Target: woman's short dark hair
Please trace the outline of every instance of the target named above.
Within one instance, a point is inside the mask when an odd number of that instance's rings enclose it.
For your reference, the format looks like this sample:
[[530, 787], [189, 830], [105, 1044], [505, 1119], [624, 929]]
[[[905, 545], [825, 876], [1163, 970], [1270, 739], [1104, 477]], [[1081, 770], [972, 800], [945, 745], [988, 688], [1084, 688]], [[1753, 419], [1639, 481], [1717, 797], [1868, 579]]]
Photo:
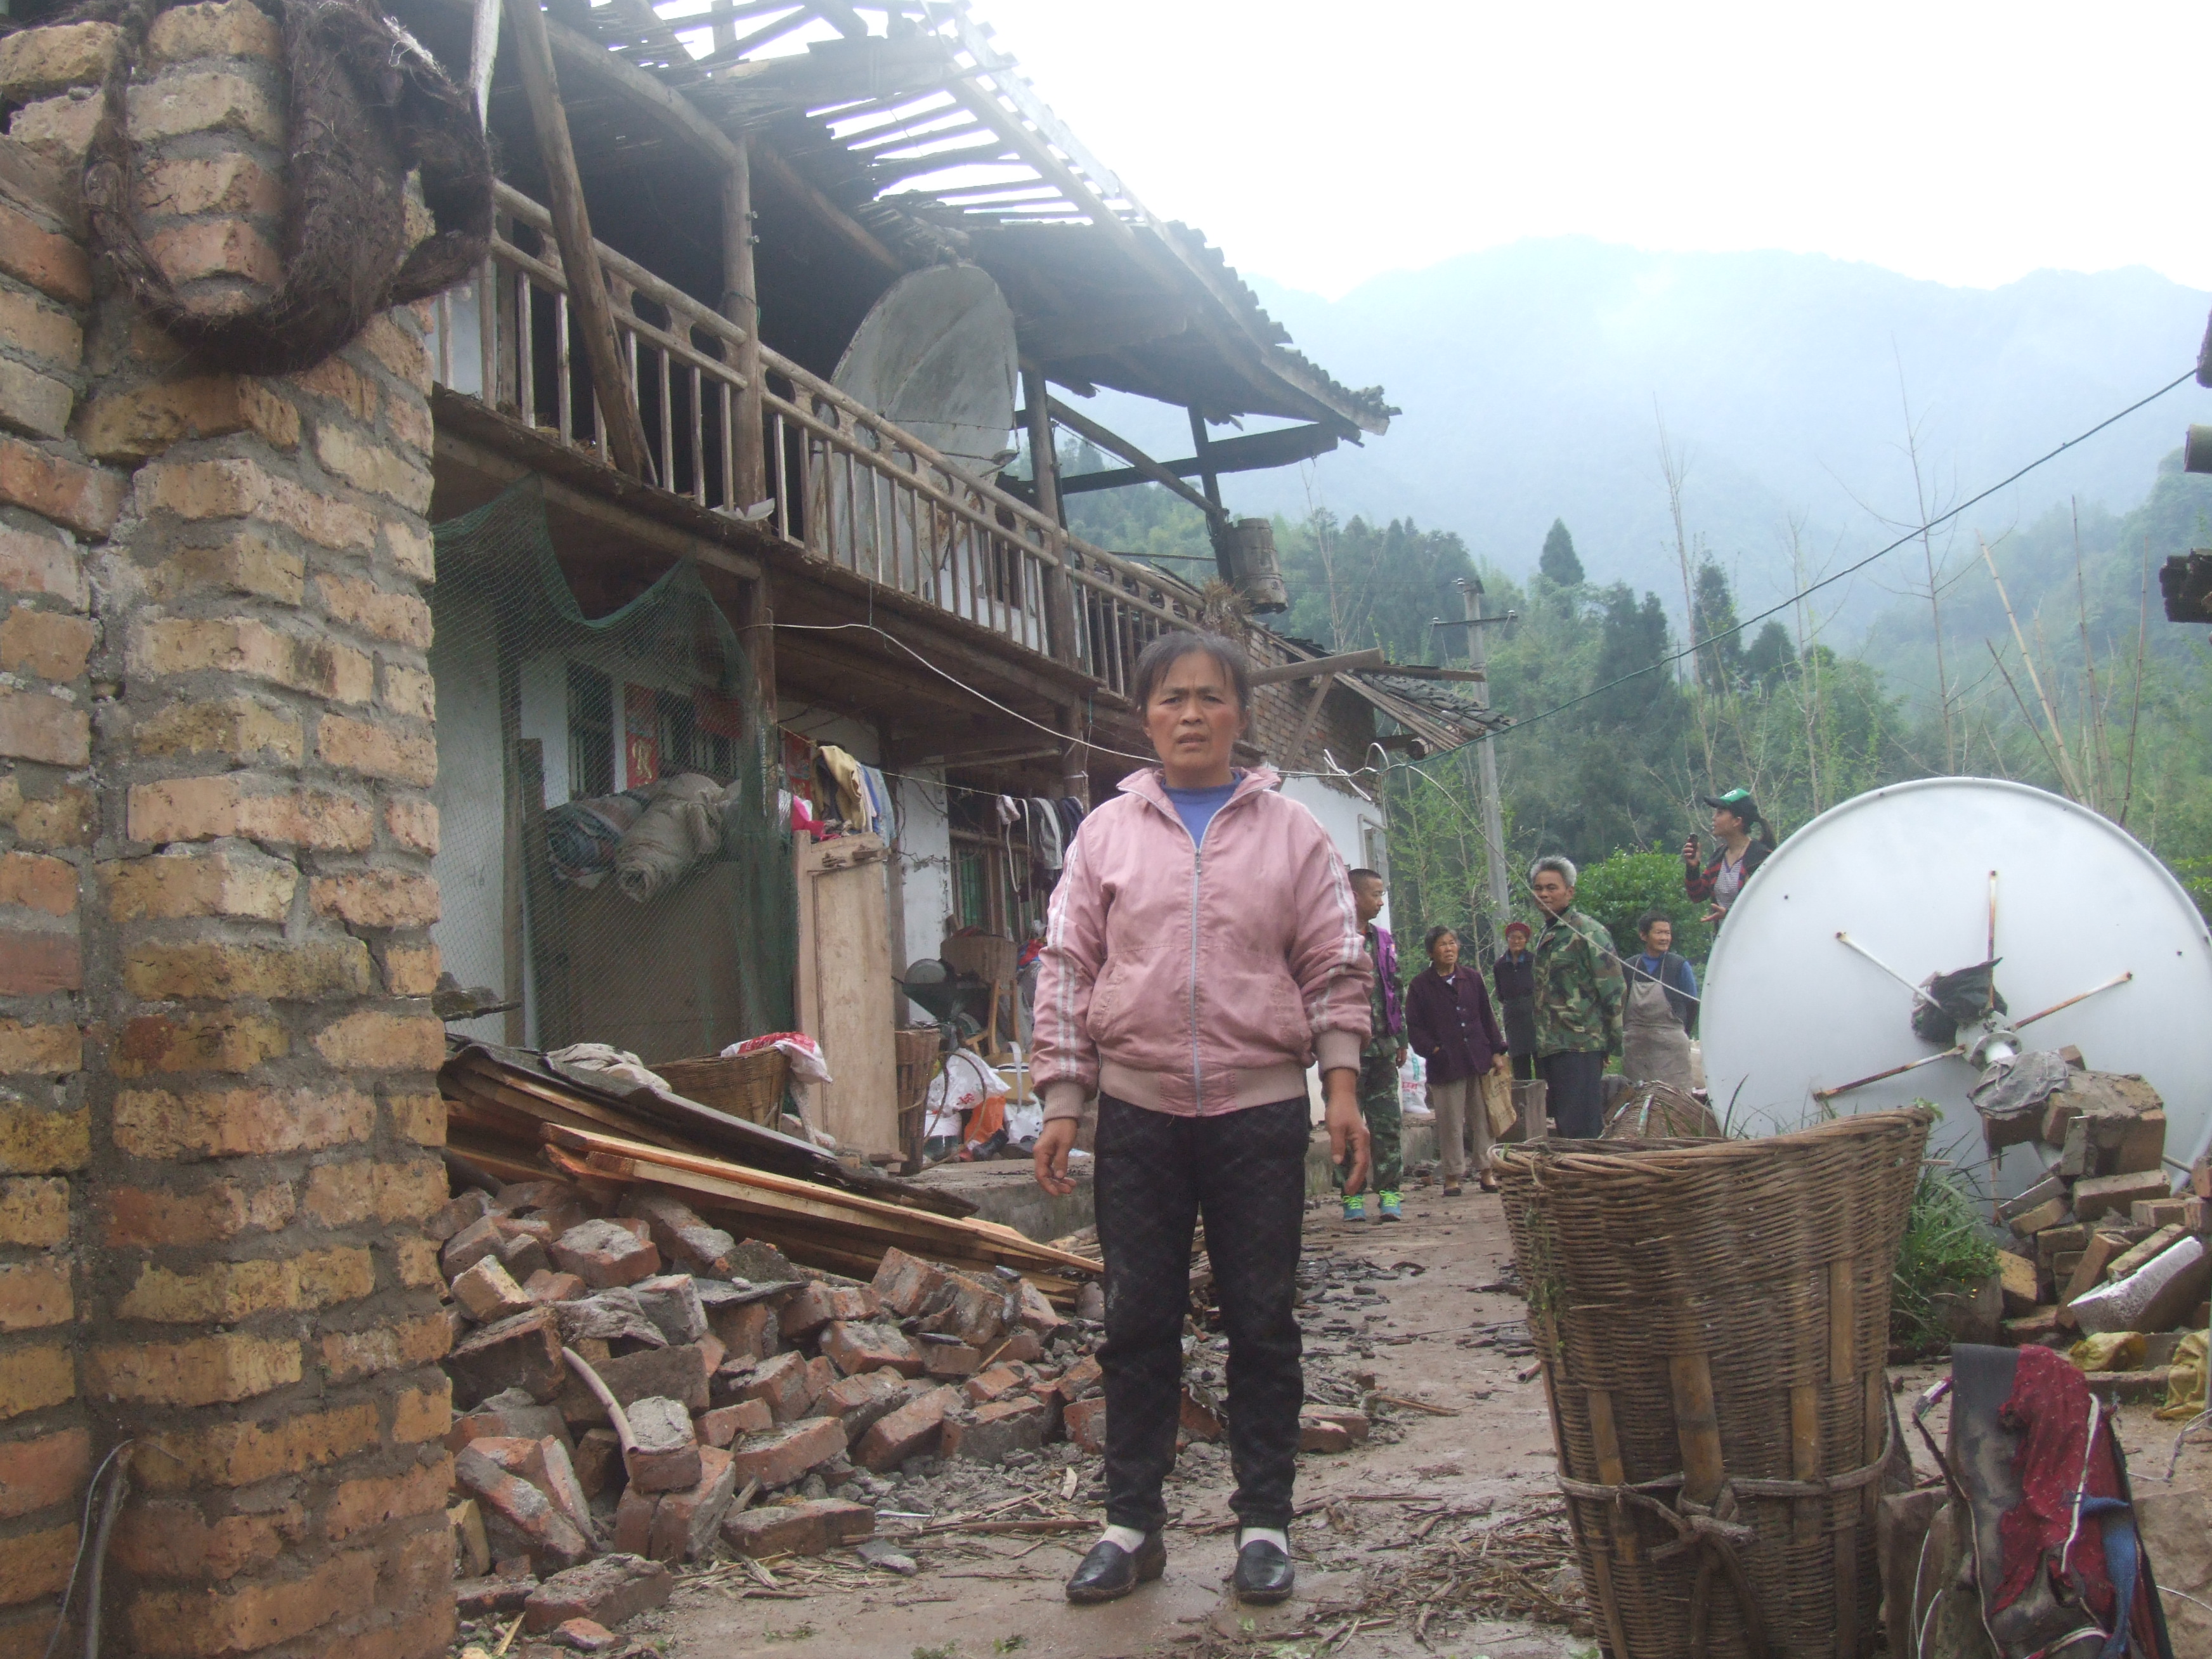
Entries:
[[1431, 927], [1425, 934], [1424, 949], [1431, 953], [1440, 940], [1448, 937], [1457, 939], [1456, 930], [1447, 925], [1440, 924]]
[[1141, 653], [1135, 665], [1132, 696], [1139, 710], [1147, 707], [1152, 695], [1176, 662], [1190, 654], [1204, 654], [1213, 659], [1231, 682], [1240, 712], [1249, 713], [1251, 704], [1250, 665], [1243, 649], [1235, 641], [1217, 633], [1180, 630], [1158, 635]]
[[1666, 923], [1672, 927], [1673, 918], [1664, 911], [1656, 908], [1647, 910], [1637, 919], [1636, 928], [1639, 938], [1647, 935], [1653, 926], [1658, 923]]

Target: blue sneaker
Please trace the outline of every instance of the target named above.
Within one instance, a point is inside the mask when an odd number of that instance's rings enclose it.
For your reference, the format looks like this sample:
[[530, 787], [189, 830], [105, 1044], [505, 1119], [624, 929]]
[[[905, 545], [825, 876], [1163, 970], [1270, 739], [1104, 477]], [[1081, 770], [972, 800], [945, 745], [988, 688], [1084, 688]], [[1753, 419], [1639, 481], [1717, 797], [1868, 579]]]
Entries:
[[1365, 1194], [1346, 1196], [1342, 1200], [1342, 1219], [1348, 1221], [1364, 1221], [1365, 1218]]
[[1401, 1206], [1401, 1196], [1397, 1192], [1385, 1192], [1380, 1193], [1380, 1220], [1385, 1222], [1398, 1222], [1403, 1220]]

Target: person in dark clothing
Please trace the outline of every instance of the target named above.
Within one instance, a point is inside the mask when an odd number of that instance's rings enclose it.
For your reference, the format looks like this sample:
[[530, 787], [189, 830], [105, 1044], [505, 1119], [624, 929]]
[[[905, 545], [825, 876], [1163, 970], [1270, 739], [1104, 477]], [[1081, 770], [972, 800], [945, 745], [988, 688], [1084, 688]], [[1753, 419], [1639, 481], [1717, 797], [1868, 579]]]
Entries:
[[1437, 926], [1425, 935], [1431, 968], [1416, 976], [1406, 992], [1406, 1018], [1409, 1044], [1424, 1060], [1444, 1175], [1443, 1196], [1460, 1195], [1468, 1127], [1472, 1127], [1474, 1164], [1483, 1190], [1496, 1191], [1498, 1183], [1490, 1170], [1491, 1139], [1488, 1116], [1480, 1095], [1483, 1076], [1491, 1071], [1504, 1076], [1507, 1064], [1504, 1043], [1479, 971], [1459, 962], [1459, 940], [1452, 929]]
[[1492, 981], [1502, 1017], [1512, 1078], [1526, 1083], [1535, 1076], [1535, 1045], [1534, 958], [1528, 948], [1532, 931], [1527, 923], [1516, 921], [1509, 923], [1504, 932], [1507, 948], [1492, 966]]
[[[1712, 858], [1699, 866], [1699, 847], [1695, 836], [1686, 839], [1683, 848], [1685, 891], [1689, 897], [1711, 904], [1702, 920], [1717, 924], [1723, 921], [1745, 884], [1773, 850], [1771, 827], [1765, 823], [1748, 791], [1739, 787], [1720, 795], [1702, 798], [1712, 810], [1711, 832], [1721, 845]], [[1759, 840], [1752, 838], [1754, 827], [1762, 832]]]

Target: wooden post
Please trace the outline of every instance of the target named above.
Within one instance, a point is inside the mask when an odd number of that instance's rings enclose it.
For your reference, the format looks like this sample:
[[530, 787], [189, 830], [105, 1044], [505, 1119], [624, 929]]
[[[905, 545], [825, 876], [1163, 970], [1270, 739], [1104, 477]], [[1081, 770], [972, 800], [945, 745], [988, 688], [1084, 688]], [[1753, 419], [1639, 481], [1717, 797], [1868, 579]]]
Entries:
[[545, 21], [538, 0], [503, 0], [537, 141], [548, 177], [550, 207], [571, 305], [585, 351], [604, 427], [602, 436], [613, 465], [630, 477], [652, 480], [652, 464], [632, 383], [622, 363], [604, 272], [599, 263], [563, 106], [561, 103]]
[[770, 495], [767, 474], [759, 327], [751, 184], [750, 140], [738, 144], [738, 160], [725, 174], [722, 209], [724, 289], [720, 310], [725, 318], [744, 331], [738, 365], [745, 382], [736, 402], [735, 477], [730, 484], [729, 506], [740, 511], [756, 505]]
[[1212, 504], [1213, 510], [1208, 516], [1208, 531], [1216, 557], [1218, 573], [1223, 581], [1235, 585], [1237, 574], [1231, 557], [1225, 510], [1223, 505], [1218, 473], [1211, 467], [1211, 445], [1205, 418], [1194, 404], [1187, 409], [1196, 456], [1201, 465], [1200, 480], [1206, 499]]
[[771, 766], [780, 765], [777, 720], [777, 690], [772, 588], [768, 573], [763, 569], [748, 585], [741, 637], [750, 656], [758, 688], [762, 723]]
[[[1071, 742], [1061, 752], [1061, 786], [1065, 796], [1076, 799], [1088, 812], [1091, 800], [1086, 745]], [[1081, 710], [1077, 705], [1064, 705], [1060, 712], [1063, 729], [1072, 735], [1081, 730]]]
[[[1042, 370], [1024, 363], [1020, 371], [1026, 410], [1037, 512], [1064, 530], [1065, 521], [1058, 486], [1057, 469], [1048, 382]], [[1056, 661], [1076, 665], [1079, 656], [1073, 588], [1065, 568], [1065, 543], [1056, 541], [1042, 576], [1048, 650]]]

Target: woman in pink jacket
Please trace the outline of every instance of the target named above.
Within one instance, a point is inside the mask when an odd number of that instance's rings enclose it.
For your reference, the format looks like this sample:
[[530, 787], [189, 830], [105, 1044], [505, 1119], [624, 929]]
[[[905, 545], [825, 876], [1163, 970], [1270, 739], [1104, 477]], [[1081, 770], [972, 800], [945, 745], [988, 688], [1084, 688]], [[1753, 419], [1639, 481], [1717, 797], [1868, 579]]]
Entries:
[[1194, 1221], [1203, 1213], [1217, 1300], [1228, 1333], [1229, 1430], [1240, 1529], [1233, 1587], [1244, 1601], [1279, 1602], [1294, 1583], [1287, 1543], [1303, 1389], [1300, 1331], [1293, 1314], [1310, 1123], [1304, 1069], [1319, 1063], [1332, 1156], [1352, 1165], [1346, 1191], [1363, 1189], [1368, 1151], [1356, 1096], [1371, 973], [1344, 862], [1310, 811], [1277, 793], [1277, 773], [1232, 769], [1233, 746], [1250, 721], [1249, 672], [1239, 647], [1218, 635], [1179, 633], [1160, 637], [1139, 657], [1133, 690], [1161, 766], [1136, 772], [1082, 823], [1054, 895], [1036, 997], [1032, 1072], [1046, 1103], [1036, 1175], [1048, 1192], [1067, 1193], [1066, 1159], [1086, 1098], [1098, 1094], [1095, 1202], [1104, 1269], [1107, 1528], [1066, 1584], [1070, 1601], [1111, 1601], [1164, 1571], [1163, 1483], [1175, 1460]]

